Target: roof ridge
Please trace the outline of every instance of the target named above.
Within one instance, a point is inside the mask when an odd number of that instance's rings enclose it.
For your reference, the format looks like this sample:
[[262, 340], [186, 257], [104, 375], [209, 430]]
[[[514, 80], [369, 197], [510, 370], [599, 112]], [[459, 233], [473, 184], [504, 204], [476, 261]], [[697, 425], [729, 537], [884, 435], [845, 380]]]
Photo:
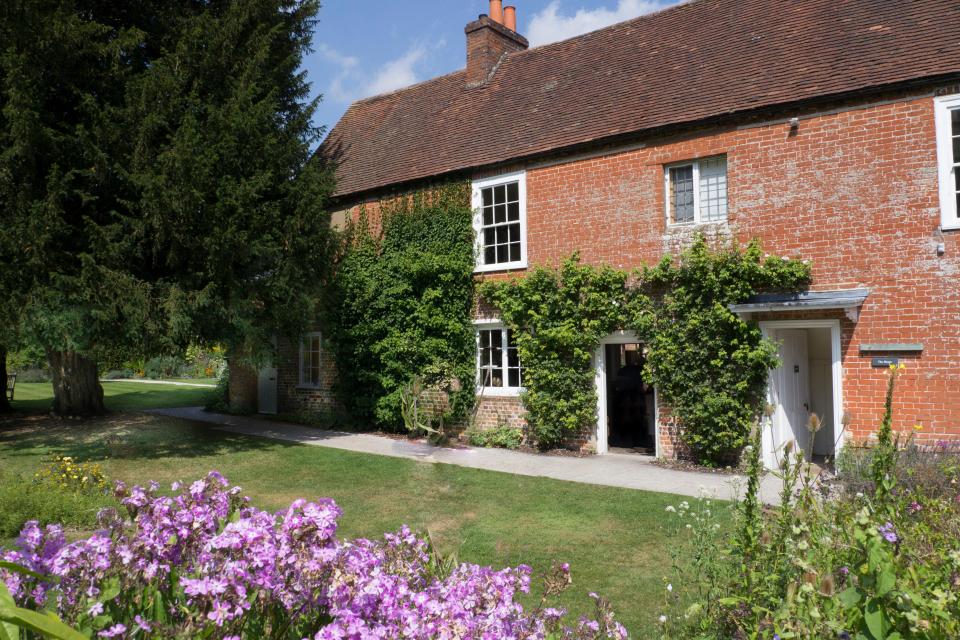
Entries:
[[[580, 39], [584, 39], [606, 31], [621, 27], [626, 24], [652, 18], [690, 5], [708, 1], [709, 0], [681, 0], [679, 3], [663, 7], [655, 11], [651, 12], [562, 40], [551, 42], [540, 46], [518, 51], [507, 52], [506, 58], [515, 58], [531, 52], [541, 52], [553, 46], [567, 43]], [[353, 106], [378, 100], [420, 87], [427, 84], [459, 74], [465, 73], [465, 67], [387, 92], [377, 94], [358, 99], [352, 102], [350, 108]]]
[[466, 69], [460, 69], [420, 81], [416, 83], [395, 89], [391, 91], [377, 94], [363, 98], [358, 99], [352, 102], [350, 108], [357, 105], [373, 102], [418, 88], [428, 84], [449, 78], [456, 75], [465, 74]]

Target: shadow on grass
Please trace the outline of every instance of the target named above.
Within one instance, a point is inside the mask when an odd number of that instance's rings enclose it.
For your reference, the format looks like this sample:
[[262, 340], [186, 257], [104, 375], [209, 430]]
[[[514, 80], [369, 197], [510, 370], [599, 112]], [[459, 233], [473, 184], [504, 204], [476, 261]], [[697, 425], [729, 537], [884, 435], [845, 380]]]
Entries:
[[296, 446], [292, 443], [284, 443], [214, 430], [212, 426], [184, 420], [136, 413], [116, 413], [104, 417], [82, 421], [65, 420], [41, 415], [19, 415], [0, 418], [0, 454], [9, 458], [66, 455], [86, 461], [99, 461], [107, 459], [130, 460], [168, 458], [188, 458], [224, 455], [240, 452], [275, 450]]

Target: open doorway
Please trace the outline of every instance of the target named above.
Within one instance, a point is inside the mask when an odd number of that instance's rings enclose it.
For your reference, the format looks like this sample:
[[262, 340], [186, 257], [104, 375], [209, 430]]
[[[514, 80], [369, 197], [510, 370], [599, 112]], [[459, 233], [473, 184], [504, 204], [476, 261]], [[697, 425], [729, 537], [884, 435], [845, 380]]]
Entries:
[[769, 399], [775, 409], [769, 429], [764, 435], [764, 459], [768, 467], [775, 468], [783, 457], [783, 447], [791, 441], [803, 452], [805, 459], [822, 464], [834, 459], [842, 443], [842, 429], [838, 428], [841, 413], [840, 376], [840, 346], [839, 323], [834, 321], [763, 322], [764, 334], [778, 344], [781, 365], [770, 373]]
[[643, 381], [642, 374], [644, 359], [641, 344], [634, 342], [603, 345], [604, 386], [601, 401], [604, 405], [601, 417], [606, 423], [607, 451], [622, 453], [637, 453], [655, 456], [655, 398], [653, 387]]

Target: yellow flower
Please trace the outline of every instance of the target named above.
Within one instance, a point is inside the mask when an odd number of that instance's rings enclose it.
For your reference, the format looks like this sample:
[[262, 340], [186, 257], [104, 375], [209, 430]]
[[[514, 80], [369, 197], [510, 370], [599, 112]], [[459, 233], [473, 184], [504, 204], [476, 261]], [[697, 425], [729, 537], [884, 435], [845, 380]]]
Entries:
[[913, 427], [913, 429], [915, 432], [919, 432], [923, 430], [923, 425], [919, 424], [915, 424]]
[[900, 363], [898, 368], [901, 370], [902, 370], [906, 369], [906, 365], [904, 363]]

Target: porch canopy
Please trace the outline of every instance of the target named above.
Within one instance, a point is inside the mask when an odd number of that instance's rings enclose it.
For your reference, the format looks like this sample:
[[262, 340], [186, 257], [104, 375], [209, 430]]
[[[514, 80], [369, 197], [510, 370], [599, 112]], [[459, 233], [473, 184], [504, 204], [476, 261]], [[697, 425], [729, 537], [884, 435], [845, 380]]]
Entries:
[[753, 296], [743, 303], [730, 305], [729, 309], [742, 317], [747, 317], [753, 313], [764, 313], [794, 311], [835, 310], [843, 310], [851, 321], [857, 322], [860, 308], [869, 294], [869, 289], [860, 288], [844, 290], [807, 292], [780, 294], [766, 294]]

